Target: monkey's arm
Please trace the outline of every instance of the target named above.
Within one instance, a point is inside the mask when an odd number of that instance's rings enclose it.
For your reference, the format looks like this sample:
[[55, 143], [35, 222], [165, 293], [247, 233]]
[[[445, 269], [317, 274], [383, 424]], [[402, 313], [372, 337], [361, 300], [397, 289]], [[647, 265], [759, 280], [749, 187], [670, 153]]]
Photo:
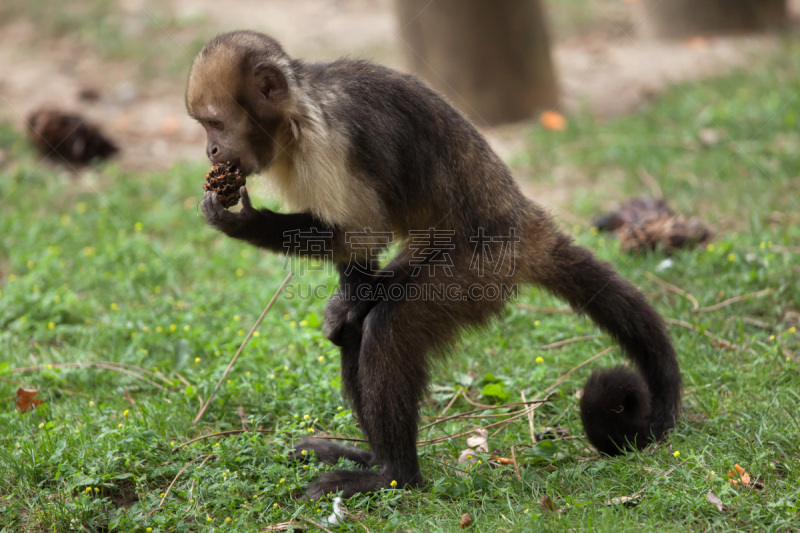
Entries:
[[329, 258], [345, 256], [343, 232], [306, 212], [288, 214], [278, 213], [265, 208], [257, 209], [252, 206], [245, 186], [240, 189], [242, 208], [237, 212], [230, 211], [222, 205], [216, 193], [207, 191], [201, 204], [202, 211], [210, 225], [228, 236], [274, 252], [321, 258], [326, 256]]

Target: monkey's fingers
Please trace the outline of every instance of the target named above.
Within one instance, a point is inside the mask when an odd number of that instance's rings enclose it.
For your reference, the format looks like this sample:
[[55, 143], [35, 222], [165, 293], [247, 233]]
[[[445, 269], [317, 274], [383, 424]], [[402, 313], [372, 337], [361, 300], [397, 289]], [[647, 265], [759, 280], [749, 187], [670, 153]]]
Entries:
[[249, 197], [249, 193], [247, 191], [246, 186], [240, 186], [239, 193], [241, 198], [242, 206], [242, 210], [245, 211], [253, 210], [253, 208]]

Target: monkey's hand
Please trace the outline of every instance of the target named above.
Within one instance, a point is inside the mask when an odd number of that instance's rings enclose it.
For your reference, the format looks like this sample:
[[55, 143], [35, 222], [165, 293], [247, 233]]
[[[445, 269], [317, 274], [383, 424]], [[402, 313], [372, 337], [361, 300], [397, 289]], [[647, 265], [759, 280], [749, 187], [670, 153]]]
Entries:
[[238, 212], [233, 212], [224, 207], [218, 195], [211, 191], [206, 191], [201, 204], [201, 209], [209, 224], [216, 229], [231, 237], [243, 239], [254, 230], [254, 226], [260, 226], [264, 215], [261, 211], [253, 208], [246, 187], [242, 185], [240, 192], [242, 206]]

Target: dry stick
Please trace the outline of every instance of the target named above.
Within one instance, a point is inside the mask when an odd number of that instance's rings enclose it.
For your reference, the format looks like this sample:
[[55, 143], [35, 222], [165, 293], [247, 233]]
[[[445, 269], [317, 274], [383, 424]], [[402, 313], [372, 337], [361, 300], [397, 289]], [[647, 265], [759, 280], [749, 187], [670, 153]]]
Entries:
[[292, 277], [291, 271], [276, 291], [272, 298], [260, 316], [254, 324], [227, 367], [212, 393], [203, 405], [193, 421], [196, 425], [202, 417], [205, 411], [217, 392], [223, 382], [252, 336], [255, 331], [263, 320], [268, 312], [274, 304], [278, 297]]
[[601, 335], [591, 335], [587, 336], [584, 336], [567, 339], [549, 344], [537, 346], [533, 349], [544, 350], [557, 348], [573, 343], [597, 339], [601, 337]]
[[144, 374], [150, 374], [154, 377], [167, 383], [171, 386], [171, 382], [144, 369], [128, 365], [126, 365], [136, 369], [137, 371], [130, 370], [117, 363], [103, 362], [72, 362], [70, 363], [57, 363], [11, 369], [6, 372], [11, 373], [19, 373], [37, 371], [53, 368], [66, 368], [70, 367], [77, 368], [96, 368], [115, 371], [121, 373], [134, 377], [140, 380], [145, 381], [158, 388], [164, 390], [163, 386], [148, 378]]
[[440, 416], [444, 416], [444, 415], [452, 406], [458, 398], [460, 394], [458, 393], [461, 391], [456, 391], [451, 399], [447, 405], [442, 411]]
[[517, 462], [516, 455], [515, 446], [517, 445], [512, 445], [511, 448], [512, 461], [514, 466], [516, 476], [518, 479], [518, 481], [522, 482], [521, 476], [519, 471], [519, 467]]
[[573, 374], [574, 372], [598, 358], [606, 354], [618, 346], [614, 345], [607, 348], [576, 366], [561, 376], [556, 381], [543, 391], [543, 395], [544, 394], [548, 393], [554, 389]]
[[708, 331], [704, 331], [692, 324], [681, 320], [665, 317], [664, 319], [667, 324], [678, 325], [694, 331], [702, 333], [708, 337], [718, 342], [724, 346], [733, 349], [741, 349], [742, 347], [736, 344], [726, 340]]
[[225, 431], [212, 433], [200, 436], [175, 446], [171, 451], [175, 452], [187, 445], [195, 442], [209, 438], [244, 433], [274, 433], [274, 430], [248, 429], [247, 430], [241, 429], [235, 430], [227, 430]]
[[646, 275], [654, 281], [661, 285], [671, 292], [675, 293], [689, 300], [692, 304], [692, 310], [696, 312], [699, 308], [699, 304], [695, 297], [688, 292], [660, 278], [649, 272], [645, 272]]
[[[526, 409], [530, 406], [535, 404], [537, 405], [545, 402], [545, 400], [533, 400], [529, 402], [517, 403], [483, 407], [462, 413], [446, 416], [448, 417], [435, 417], [434, 422], [426, 425], [419, 428], [420, 431], [449, 420], [465, 418], [472, 418], [472, 415], [488, 410], [499, 409], [509, 409], [517, 407], [525, 407]], [[524, 411], [517, 411], [513, 413], [502, 413], [490, 415], [481, 415], [484, 417], [505, 416], [522, 413]]]
[[162, 497], [160, 502], [157, 508], [160, 508], [168, 495], [171, 489], [177, 480], [184, 471], [196, 461], [202, 458], [204, 459], [200, 466], [201, 468], [209, 459], [218, 457], [218, 454], [204, 454], [194, 458], [181, 468], [179, 472], [175, 476]]
[[659, 199], [663, 199], [663, 193], [657, 181], [644, 167], [640, 167], [638, 174], [643, 183], [649, 187], [654, 198]]
[[328, 533], [333, 533], [332, 531], [326, 528], [320, 524], [310, 519], [303, 516], [298, 516], [297, 518], [306, 522]]
[[[506, 419], [483, 426], [460, 432], [460, 433], [423, 441], [418, 441], [416, 446], [422, 446], [434, 444], [467, 435], [481, 429], [487, 429], [506, 424], [516, 419], [526, 415], [526, 411], [524, 410], [505, 418]], [[556, 393], [554, 393], [540, 401], [543, 403], [547, 402]], [[531, 406], [534, 409], [539, 406]]]
[[[534, 427], [534, 415], [533, 410], [527, 409], [526, 410], [528, 413], [528, 419], [531, 439], [533, 444], [537, 443], [536, 442]], [[520, 391], [523, 402], [527, 402], [524, 391]]]
[[574, 314], [574, 310], [567, 308], [558, 308], [538, 307], [520, 303], [516, 304], [517, 308], [525, 310], [532, 311], [543, 314]]
[[754, 298], [766, 295], [775, 291], [773, 288], [770, 288], [752, 293], [744, 294], [736, 297], [730, 298], [714, 305], [692, 310], [696, 312], [706, 312], [713, 311], [750, 298]]

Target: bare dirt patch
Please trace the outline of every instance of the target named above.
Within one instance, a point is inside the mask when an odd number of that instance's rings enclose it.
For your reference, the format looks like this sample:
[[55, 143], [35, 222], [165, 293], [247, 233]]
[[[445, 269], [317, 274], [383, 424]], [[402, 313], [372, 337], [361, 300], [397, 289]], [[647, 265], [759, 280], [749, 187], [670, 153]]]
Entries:
[[[0, 118], [24, 129], [24, 119], [32, 109], [48, 104], [80, 113], [101, 126], [120, 147], [119, 163], [128, 170], [165, 169], [181, 159], [198, 160], [204, 159], [204, 134], [185, 114], [183, 103], [184, 79], [180, 73], [161, 72], [142, 75], [143, 58], [104, 59], [95, 46], [71, 34], [56, 38], [42, 36], [35, 22], [25, 17], [5, 21], [0, 34]], [[777, 48], [779, 36], [747, 36], [668, 42], [636, 40], [626, 25], [602, 13], [596, 31], [577, 37], [557, 39], [554, 54], [562, 88], [564, 109], [567, 113], [586, 108], [601, 119], [640, 109], [672, 83], [717, 75], [748, 64], [760, 55]], [[398, 68], [403, 68], [398, 32], [390, 0], [232, 0], [224, 5], [208, 0], [167, 0], [166, 6], [179, 20], [200, 20], [196, 34], [210, 34], [236, 28], [252, 28], [270, 33], [283, 43], [290, 54], [312, 60], [327, 60], [342, 56], [364, 57]], [[523, 133], [531, 123], [484, 130], [495, 148], [506, 159], [524, 148]], [[168, 54], [172, 50], [193, 53], [197, 45], [184, 35], [165, 31], [153, 46], [150, 54]], [[140, 2], [129, 0], [121, 6], [122, 27], [130, 26], [129, 20], [153, 19]], [[531, 187], [541, 202], [559, 204], [565, 194], [548, 188]], [[96, 90], [100, 99], [93, 101], [81, 100], [81, 91]]]

